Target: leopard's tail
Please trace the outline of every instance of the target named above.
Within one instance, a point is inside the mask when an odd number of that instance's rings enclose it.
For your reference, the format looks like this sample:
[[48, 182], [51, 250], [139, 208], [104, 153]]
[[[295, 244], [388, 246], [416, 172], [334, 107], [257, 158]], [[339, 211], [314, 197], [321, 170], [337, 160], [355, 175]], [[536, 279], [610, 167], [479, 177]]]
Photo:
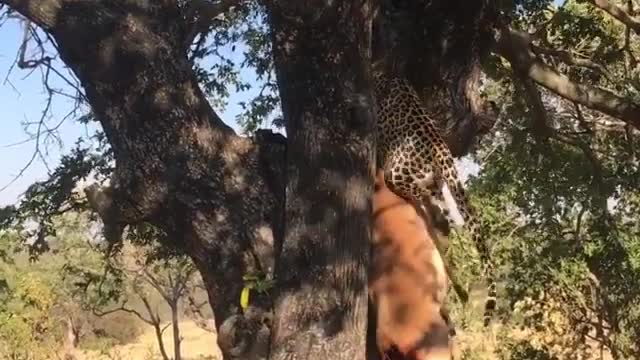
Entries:
[[492, 260], [490, 256], [490, 251], [487, 243], [481, 237], [478, 224], [476, 219], [470, 219], [469, 228], [471, 231], [473, 241], [477, 248], [480, 256], [481, 264], [483, 268], [482, 274], [486, 281], [488, 290], [487, 296], [484, 305], [483, 323], [485, 327], [489, 325], [496, 307], [497, 299], [496, 284], [494, 276], [494, 268]]
[[473, 242], [479, 254], [482, 268], [483, 268], [482, 275], [486, 280], [488, 290], [488, 294], [484, 306], [483, 322], [485, 327], [489, 325], [496, 307], [497, 300], [496, 285], [494, 277], [494, 265], [492, 261], [488, 242], [481, 236], [479, 221], [476, 216], [473, 206], [470, 204], [460, 181], [458, 180], [448, 185], [454, 198], [459, 199], [463, 203], [458, 203], [459, 210], [463, 216]]

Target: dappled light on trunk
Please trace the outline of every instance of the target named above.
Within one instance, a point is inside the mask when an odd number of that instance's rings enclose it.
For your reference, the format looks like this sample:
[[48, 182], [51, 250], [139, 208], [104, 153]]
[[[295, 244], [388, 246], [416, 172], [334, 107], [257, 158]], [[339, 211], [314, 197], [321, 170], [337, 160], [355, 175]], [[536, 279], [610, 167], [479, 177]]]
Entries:
[[[0, 243], [0, 265], [11, 261], [14, 242], [29, 246], [31, 262], [56, 246], [61, 215], [93, 212], [107, 256], [117, 254], [125, 240], [156, 241], [162, 256], [187, 255], [200, 273], [215, 320], [198, 318], [201, 328], [217, 328], [219, 345], [225, 360], [376, 359], [368, 316], [374, 310], [381, 319], [379, 344], [407, 353], [438, 350], [433, 360], [449, 354], [444, 304], [446, 268], [459, 300], [449, 302], [461, 325], [464, 353], [510, 358], [570, 358], [570, 351], [603, 354], [619, 360], [637, 356], [638, 315], [638, 218], [640, 98], [639, 6], [635, 1], [609, 0], [568, 1], [366, 0], [301, 1], [283, 0], [94, 0], [0, 0], [0, 25], [21, 19], [15, 67], [26, 72], [41, 72], [45, 101], [36, 121], [24, 126], [38, 131], [27, 140], [37, 143], [29, 161], [3, 189], [25, 174], [33, 162], [46, 157], [46, 147], [67, 117], [99, 127], [93, 139], [79, 143], [40, 181], [27, 189], [19, 205], [0, 209], [0, 236], [12, 240]], [[434, 236], [428, 217], [440, 215], [403, 204], [414, 220], [411, 236], [389, 233], [390, 239], [405, 238], [419, 249], [397, 258], [394, 247], [381, 249], [380, 218], [373, 219], [377, 134], [376, 95], [372, 91], [373, 68], [406, 80], [454, 157], [467, 156], [481, 171], [464, 185], [482, 225], [476, 238], [494, 243], [479, 250], [495, 257], [499, 299], [495, 321], [487, 331], [479, 330], [472, 284], [481, 277], [475, 249], [464, 236], [454, 237], [448, 252], [434, 238], [447, 238], [448, 230]], [[27, 328], [20, 339], [54, 336], [43, 319], [9, 316], [10, 305], [24, 313], [30, 289], [43, 297], [30, 301], [45, 310], [51, 303], [46, 285], [0, 274], [0, 325], [8, 329]], [[75, 101], [74, 112], [53, 124], [52, 97]], [[172, 306], [174, 351], [162, 350], [162, 358], [181, 357], [178, 306]], [[407, 263], [421, 281], [380, 271], [394, 263]], [[84, 272], [91, 280], [75, 282], [86, 290], [108, 277], [93, 270]], [[78, 341], [70, 319], [64, 332], [68, 348]], [[236, 112], [244, 135], [222, 120]], [[164, 330], [157, 316], [151, 321], [159, 341]], [[416, 144], [393, 133], [411, 152]], [[112, 310], [132, 310], [119, 300]], [[270, 126], [286, 130], [286, 137], [266, 128]], [[244, 93], [241, 102], [228, 96], [233, 92]], [[72, 90], [60, 90], [51, 76]], [[191, 299], [195, 315], [202, 304]], [[158, 230], [145, 238], [146, 226]], [[393, 225], [394, 231], [407, 232], [407, 227]], [[0, 346], [8, 341], [0, 329]]]

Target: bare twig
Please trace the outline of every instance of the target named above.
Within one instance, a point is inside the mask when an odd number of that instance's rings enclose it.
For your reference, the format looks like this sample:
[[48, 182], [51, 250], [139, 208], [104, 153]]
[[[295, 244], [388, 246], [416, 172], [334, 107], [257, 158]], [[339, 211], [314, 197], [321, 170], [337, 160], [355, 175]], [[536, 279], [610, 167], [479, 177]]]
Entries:
[[197, 304], [193, 296], [189, 295], [187, 299], [188, 301], [189, 310], [192, 314], [194, 323], [199, 327], [204, 330], [208, 332], [214, 332], [216, 331], [215, 327], [215, 323], [205, 317], [201, 310], [202, 306], [208, 304], [207, 300], [200, 304]]
[[[4, 80], [5, 84], [9, 82], [8, 78], [14, 66], [24, 69], [31, 69], [24, 77], [28, 77], [31, 73], [37, 69], [41, 69], [42, 83], [47, 96], [45, 106], [38, 121], [25, 123], [25, 126], [36, 125], [36, 132], [27, 139], [10, 145], [14, 146], [34, 141], [35, 145], [32, 155], [27, 162], [9, 182], [0, 188], [0, 192], [5, 190], [23, 176], [37, 158], [43, 163], [49, 172], [51, 172], [45, 155], [47, 154], [47, 145], [43, 150], [42, 143], [47, 144], [51, 139], [56, 140], [61, 143], [57, 131], [64, 122], [64, 121], [77, 112], [81, 103], [76, 101], [75, 107], [56, 124], [52, 128], [46, 123], [52, 116], [51, 112], [53, 97], [57, 94], [77, 100], [79, 95], [84, 100], [81, 90], [76, 86], [51, 64], [55, 57], [47, 56], [45, 48], [46, 44], [33, 27], [31, 21], [28, 20], [23, 23], [23, 38], [15, 59], [10, 68]], [[73, 96], [50, 86], [50, 78], [51, 72], [55, 74], [70, 86], [76, 89], [78, 96]], [[28, 58], [27, 55], [29, 42], [35, 42], [38, 53], [38, 58]]]
[[26, 165], [22, 167], [16, 176], [5, 185], [0, 188], [0, 192], [4, 191], [16, 181], [23, 176], [27, 169], [32, 165], [35, 160], [40, 154], [41, 157], [40, 146], [40, 137], [42, 133], [42, 128], [45, 121], [46, 116], [50, 110], [52, 98], [48, 97], [45, 107], [43, 111], [37, 127], [35, 142], [36, 142], [35, 149], [32, 154]]
[[92, 312], [95, 316], [102, 317], [121, 311], [132, 314], [139, 318], [142, 321], [150, 325], [154, 325], [155, 323], [153, 317], [149, 318], [144, 317], [143, 315], [136, 310], [126, 307], [126, 299], [119, 307], [115, 308], [105, 311], [100, 311], [94, 308], [93, 307]]
[[162, 335], [166, 330], [168, 327], [169, 329], [169, 325], [170, 327], [172, 324], [173, 323], [169, 322], [163, 327], [162, 327], [161, 331], [160, 331]]
[[172, 301], [171, 297], [165, 290], [156, 277], [152, 274], [145, 268], [143, 268], [142, 271], [144, 273], [145, 277], [145, 281], [153, 287], [163, 298], [167, 303], [171, 303]]

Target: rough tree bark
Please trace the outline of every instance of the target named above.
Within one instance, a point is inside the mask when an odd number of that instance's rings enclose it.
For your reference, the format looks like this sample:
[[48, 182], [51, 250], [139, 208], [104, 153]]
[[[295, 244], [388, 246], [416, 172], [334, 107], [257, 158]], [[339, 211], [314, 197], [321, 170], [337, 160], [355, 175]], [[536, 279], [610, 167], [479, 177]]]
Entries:
[[271, 359], [365, 359], [367, 305], [366, 284], [370, 230], [369, 221], [371, 210], [370, 199], [373, 187], [375, 124], [372, 108], [369, 73], [371, 24], [373, 13], [372, 0], [347, 0], [328, 2], [305, 2], [277, 0], [269, 2], [268, 9], [274, 47], [276, 71], [288, 138], [287, 167], [287, 182], [284, 243], [276, 265], [279, 293], [276, 299]]
[[[626, 98], [619, 96], [608, 90], [591, 85], [574, 82], [567, 76], [546, 65], [534, 52], [535, 47], [533, 43], [534, 37], [524, 32], [504, 28], [497, 37], [495, 45], [496, 52], [510, 62], [518, 76], [526, 77], [532, 80], [537, 84], [569, 100], [619, 119], [640, 130], [640, 105]], [[597, 4], [603, 0], [596, 0]]]
[[[189, 253], [202, 275], [214, 311], [221, 349], [226, 359], [265, 358], [269, 349], [269, 331], [264, 329], [264, 304], [259, 303], [241, 315], [237, 307], [244, 272], [257, 267], [269, 273], [277, 265], [278, 286], [271, 351], [273, 359], [318, 358], [347, 359], [365, 358], [366, 290], [370, 205], [373, 176], [374, 129], [368, 75], [371, 54], [372, 0], [310, 1], [266, 0], [272, 29], [276, 69], [289, 139], [262, 130], [252, 138], [237, 137], [213, 111], [199, 87], [184, 50], [192, 35], [175, 0], [146, 1], [0, 0], [47, 31], [56, 41], [62, 58], [78, 77], [115, 153], [116, 168], [111, 187], [93, 194], [104, 200], [98, 208], [111, 240], [116, 241], [123, 225], [147, 221], [161, 228]], [[377, 43], [381, 53], [412, 60], [400, 65], [431, 103], [453, 103], [455, 109], [443, 123], [464, 125], [448, 127], [450, 144], [458, 155], [467, 150], [473, 136], [459, 135], [480, 132], [477, 102], [467, 98], [473, 88], [473, 70], [478, 60], [477, 46], [486, 26], [486, 0], [474, 2], [445, 0], [407, 2], [382, 0], [384, 26], [378, 27], [385, 40]], [[412, 50], [394, 45], [407, 35], [411, 45], [424, 44]]]
[[[39, 1], [1, 1], [42, 27], [56, 40], [61, 57], [79, 79], [114, 151], [116, 167], [107, 203], [105, 226], [137, 223], [147, 221], [162, 228], [171, 238], [180, 240], [203, 276], [218, 327], [237, 310], [236, 305], [243, 285], [242, 276], [251, 264], [245, 254], [257, 247], [268, 255], [273, 243], [272, 232], [282, 223], [280, 206], [284, 198], [284, 140], [280, 137], [263, 131], [251, 139], [236, 136], [213, 111], [199, 87], [182, 45], [187, 33], [176, 1], [73, 1], [69, 0]], [[261, 267], [273, 266], [267, 260]]]
[[177, 301], [170, 304], [172, 323], [172, 331], [174, 347], [174, 360], [181, 360], [182, 358], [181, 353], [181, 349], [182, 337], [180, 333], [179, 320], [178, 305]]

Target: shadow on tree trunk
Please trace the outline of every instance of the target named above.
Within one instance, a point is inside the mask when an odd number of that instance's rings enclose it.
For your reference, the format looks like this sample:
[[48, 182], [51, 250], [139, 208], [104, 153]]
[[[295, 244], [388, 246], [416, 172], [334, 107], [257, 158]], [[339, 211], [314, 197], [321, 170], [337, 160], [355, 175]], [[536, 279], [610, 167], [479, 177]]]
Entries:
[[[372, 53], [378, 58], [387, 54], [425, 96], [449, 133], [450, 146], [461, 155], [482, 127], [477, 125], [477, 103], [468, 99], [474, 87], [468, 82], [482, 50], [483, 38], [493, 23], [485, 1], [442, 0], [426, 2], [382, 1], [383, 11], [378, 13], [371, 0], [319, 2], [266, 1], [272, 35], [273, 51], [288, 140], [264, 130], [251, 138], [237, 136], [214, 112], [199, 86], [183, 45], [193, 37], [177, 1], [58, 1], [1, 0], [44, 29], [55, 39], [62, 59], [77, 76], [113, 150], [116, 166], [103, 215], [109, 239], [116, 242], [124, 225], [148, 222], [160, 228], [193, 259], [205, 282], [225, 357], [243, 359], [264, 358], [269, 346], [272, 359], [311, 358], [353, 359], [365, 357], [367, 313], [366, 288], [370, 230], [369, 220], [374, 168], [375, 131], [369, 76]], [[277, 286], [271, 299], [257, 298], [243, 316], [238, 304], [244, 275], [255, 270], [276, 274]], [[384, 21], [372, 39], [374, 15], [383, 14]], [[410, 42], [411, 48], [395, 44], [398, 38]], [[273, 327], [272, 343], [268, 344], [269, 325]], [[381, 42], [377, 34], [390, 35]]]

